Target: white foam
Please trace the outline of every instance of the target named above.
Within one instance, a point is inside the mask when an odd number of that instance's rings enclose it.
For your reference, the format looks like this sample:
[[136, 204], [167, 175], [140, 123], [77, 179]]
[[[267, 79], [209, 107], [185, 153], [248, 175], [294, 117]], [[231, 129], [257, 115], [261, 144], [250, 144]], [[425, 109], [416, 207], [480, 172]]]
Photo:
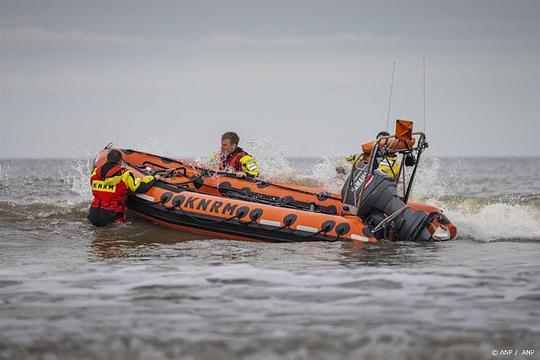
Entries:
[[[510, 239], [540, 240], [540, 210], [533, 206], [514, 204], [501, 201], [489, 203], [481, 198], [465, 198], [459, 199], [464, 190], [460, 175], [460, 170], [462, 166], [460, 162], [455, 163], [453, 169], [445, 168], [443, 173], [441, 160], [436, 157], [426, 158], [424, 166], [419, 167], [413, 189], [413, 198], [418, 201], [436, 206], [443, 209], [448, 218], [458, 227], [458, 236], [467, 237], [483, 241], [492, 241]], [[447, 198], [454, 199], [448, 202]]]
[[450, 208], [445, 212], [448, 217], [458, 228], [458, 234], [462, 234], [478, 240], [487, 241], [491, 241], [505, 239], [519, 239], [536, 240], [540, 241], [540, 211], [532, 206], [517, 205], [501, 203], [490, 204], [479, 208], [467, 203], [462, 203], [456, 207]]

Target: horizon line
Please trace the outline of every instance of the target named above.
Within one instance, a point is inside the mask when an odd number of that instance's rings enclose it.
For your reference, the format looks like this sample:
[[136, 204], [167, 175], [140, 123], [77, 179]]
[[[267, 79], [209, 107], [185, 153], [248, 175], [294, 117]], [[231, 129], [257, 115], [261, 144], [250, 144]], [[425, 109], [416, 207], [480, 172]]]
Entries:
[[[423, 156], [429, 158], [452, 159], [478, 159], [480, 158], [485, 159], [530, 158], [540, 158], [540, 155], [491, 155], [443, 155], [437, 156], [426, 154]], [[92, 157], [83, 156], [79, 157], [52, 157], [48, 156], [44, 157], [4, 157], [0, 156], [0, 161], [34, 160], [77, 160], [92, 159]], [[339, 155], [294, 155], [285, 157], [287, 159], [318, 159], [332, 157], [342, 157]], [[197, 158], [202, 156], [187, 156], [183, 157], [178, 157], [177, 159], [195, 160]], [[167, 157], [176, 158], [173, 156], [169, 156]]]

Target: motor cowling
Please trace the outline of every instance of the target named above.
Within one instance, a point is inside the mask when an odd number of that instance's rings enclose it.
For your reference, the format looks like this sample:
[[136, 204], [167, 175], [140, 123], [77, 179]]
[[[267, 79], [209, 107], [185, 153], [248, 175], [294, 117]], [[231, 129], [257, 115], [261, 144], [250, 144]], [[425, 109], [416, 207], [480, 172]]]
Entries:
[[[367, 173], [364, 165], [354, 170], [344, 185], [342, 192], [344, 208], [347, 207], [355, 209], [357, 214], [372, 231], [389, 216], [395, 214], [394, 218], [390, 221], [392, 236], [396, 241], [424, 241], [433, 240], [432, 234], [435, 230], [431, 224], [436, 217], [437, 213], [428, 213], [421, 210], [414, 210], [408, 207], [397, 194], [396, 182], [381, 171], [376, 170], [368, 176], [367, 181], [363, 181]], [[387, 227], [382, 227], [374, 233], [378, 237], [385, 237], [389, 235]], [[359, 198], [362, 185], [364, 187], [359, 204], [357, 199]]]

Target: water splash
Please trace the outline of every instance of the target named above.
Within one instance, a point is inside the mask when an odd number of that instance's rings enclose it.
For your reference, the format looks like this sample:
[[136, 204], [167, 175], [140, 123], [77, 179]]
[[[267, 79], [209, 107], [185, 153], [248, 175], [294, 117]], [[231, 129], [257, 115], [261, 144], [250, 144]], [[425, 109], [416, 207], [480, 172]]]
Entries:
[[[281, 146], [273, 138], [255, 138], [247, 141], [242, 147], [251, 155], [255, 158], [261, 170], [260, 178], [266, 180], [274, 180], [281, 181], [292, 180], [293, 183], [298, 178], [295, 171], [291, 166], [289, 162], [286, 158]], [[199, 166], [213, 170], [219, 170], [218, 152], [214, 152], [211, 156], [200, 156], [194, 159], [195, 163]]]
[[439, 199], [445, 196], [450, 196], [460, 192], [461, 184], [459, 179], [460, 167], [459, 162], [450, 166], [437, 157], [422, 158], [422, 162], [419, 166], [415, 178], [415, 182], [413, 186], [412, 196], [419, 199]]
[[270, 137], [264, 137], [260, 138], [254, 138], [247, 141], [245, 146], [246, 150], [255, 157], [261, 169], [263, 178], [282, 181], [291, 180], [297, 178], [295, 170], [291, 166], [287, 158], [284, 145]]
[[428, 203], [442, 209], [445, 213], [458, 228], [460, 236], [481, 241], [495, 241], [507, 239], [515, 239], [540, 240], [540, 209], [533, 204], [521, 204], [512, 198], [498, 197], [494, 199], [462, 196], [464, 192], [461, 174], [464, 172], [462, 161], [455, 162], [450, 166], [438, 157], [426, 158], [424, 166], [419, 167], [413, 189], [413, 199], [422, 202]]
[[8, 188], [8, 177], [5, 164], [0, 164], [0, 193], [7, 193], [9, 189]]
[[335, 157], [327, 157], [322, 158], [320, 162], [316, 163], [312, 168], [311, 173], [309, 177], [316, 180], [320, 185], [325, 190], [332, 193], [336, 193], [340, 192], [345, 180], [346, 180], [347, 175], [341, 175], [336, 172], [336, 165], [339, 161], [339, 158]]
[[[337, 175], [335, 168], [338, 158], [334, 157], [328, 157], [322, 158], [322, 162], [312, 163], [318, 159], [308, 158], [293, 158], [289, 157], [286, 149], [286, 145], [279, 142], [271, 137], [261, 137], [247, 140], [243, 148], [254, 157], [257, 161], [261, 170], [260, 178], [266, 180], [313, 187], [322, 187], [327, 191], [334, 192], [340, 190], [345, 178]], [[215, 152], [213, 156], [202, 156], [195, 158], [195, 163], [203, 167], [218, 171], [218, 163], [214, 158], [218, 156]]]
[[461, 234], [474, 239], [487, 242], [508, 239], [518, 239], [535, 240], [540, 241], [540, 209], [529, 206], [501, 203], [495, 203], [487, 205], [478, 206], [470, 202], [465, 202], [453, 207], [449, 208], [447, 212], [448, 217], [456, 224]]
[[67, 190], [71, 192], [75, 196], [69, 200], [70, 203], [75, 203], [83, 201], [89, 201], [92, 197], [91, 189], [89, 185], [94, 157], [87, 156], [83, 159], [72, 160], [65, 169], [59, 169], [59, 176], [64, 182]]

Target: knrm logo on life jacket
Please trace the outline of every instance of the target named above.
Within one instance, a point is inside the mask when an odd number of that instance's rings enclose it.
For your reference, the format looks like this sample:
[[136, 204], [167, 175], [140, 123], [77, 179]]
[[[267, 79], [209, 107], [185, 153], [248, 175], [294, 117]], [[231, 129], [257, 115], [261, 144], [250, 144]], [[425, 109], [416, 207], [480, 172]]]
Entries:
[[93, 180], [92, 185], [92, 190], [96, 191], [109, 192], [114, 193], [116, 190], [116, 185], [109, 184], [105, 184], [105, 182], [100, 180]]

